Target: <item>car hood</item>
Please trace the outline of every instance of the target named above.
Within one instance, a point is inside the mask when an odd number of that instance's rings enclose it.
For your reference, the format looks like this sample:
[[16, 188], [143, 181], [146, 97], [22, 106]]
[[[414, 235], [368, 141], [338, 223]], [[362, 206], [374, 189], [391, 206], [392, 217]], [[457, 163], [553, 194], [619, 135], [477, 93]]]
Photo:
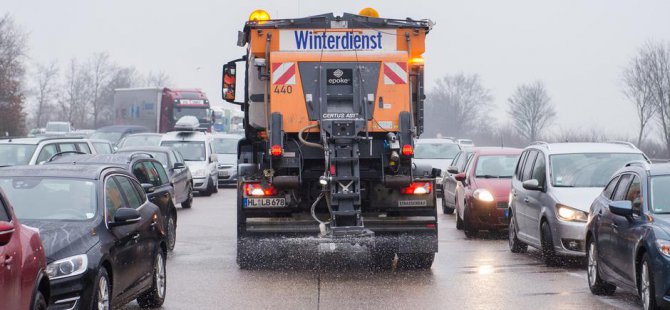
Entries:
[[577, 188], [579, 187], [569, 188], [563, 188], [555, 187], [551, 189], [554, 198], [556, 202], [585, 212], [588, 212], [592, 203], [602, 192], [603, 188], [597, 187]]
[[654, 228], [662, 230], [665, 234], [665, 236], [662, 236], [656, 235], [657, 238], [662, 239], [666, 239], [670, 238], [670, 214], [654, 214], [653, 217], [653, 226]]
[[237, 155], [235, 154], [217, 154], [219, 164], [230, 165], [235, 165], [237, 161]]
[[46, 221], [31, 220], [22, 220], [23, 224], [38, 229], [45, 250], [45, 254], [47, 258], [47, 264], [53, 261], [71, 256], [85, 253], [98, 242], [98, 238], [94, 231], [96, 224], [101, 220], [96, 220], [85, 222]]
[[419, 159], [415, 158], [414, 157], [413, 162], [417, 164], [431, 165], [432, 167], [433, 168], [437, 168], [446, 171], [446, 170], [453, 160], [454, 159]]
[[208, 166], [206, 162], [204, 161], [185, 161], [185, 162], [189, 169], [192, 173], [201, 169], [203, 169], [207, 170]]
[[485, 189], [491, 192], [491, 193], [497, 200], [502, 199], [507, 200], [511, 189], [511, 178], [497, 179], [499, 178], [475, 178], [474, 183], [475, 187], [479, 189]]

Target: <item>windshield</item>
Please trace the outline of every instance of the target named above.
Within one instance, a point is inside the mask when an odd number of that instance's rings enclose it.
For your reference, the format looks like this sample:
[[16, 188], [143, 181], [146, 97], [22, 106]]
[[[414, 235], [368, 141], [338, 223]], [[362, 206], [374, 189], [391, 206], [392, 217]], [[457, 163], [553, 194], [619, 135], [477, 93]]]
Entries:
[[46, 127], [46, 131], [57, 132], [68, 132], [70, 131], [70, 127], [69, 124], [65, 123], [48, 123]]
[[665, 175], [661, 176], [655, 176], [651, 178], [650, 186], [651, 204], [650, 208], [652, 212], [657, 213], [670, 213], [670, 175]]
[[103, 132], [97, 131], [99, 132], [95, 132], [89, 137], [92, 139], [101, 139], [109, 141], [113, 144], [116, 144], [121, 138], [123, 134], [120, 132]]
[[475, 169], [475, 178], [512, 178], [514, 171], [518, 159], [518, 155], [487, 155], [485, 156], [480, 156], [477, 161], [477, 165]]
[[209, 109], [207, 108], [180, 107], [179, 107], [175, 107], [174, 110], [174, 119], [175, 121], [180, 119], [181, 117], [186, 116], [194, 116], [198, 118], [200, 120], [208, 120], [209, 116]]
[[163, 141], [160, 146], [166, 146], [171, 147], [180, 152], [185, 161], [206, 161], [205, 143], [201, 141]]
[[0, 185], [13, 205], [15, 212], [19, 219], [26, 220], [89, 220], [95, 216], [97, 207], [96, 198], [96, 187], [94, 181], [76, 179], [33, 177], [1, 177]]
[[24, 165], [29, 164], [31, 158], [36, 148], [36, 145], [18, 144], [0, 144], [0, 166], [17, 165]]
[[95, 149], [98, 154], [112, 154], [113, 152], [112, 148], [111, 147], [108, 143], [97, 142], [93, 142], [93, 145]]
[[416, 143], [415, 150], [415, 154], [414, 158], [421, 159], [449, 159], [454, 158], [459, 151], [460, 151], [460, 147], [456, 144], [452, 143]]
[[237, 144], [239, 140], [240, 139], [230, 138], [215, 138], [213, 142], [213, 152], [217, 154], [236, 154], [237, 152]]
[[137, 146], [160, 146], [161, 135], [130, 135], [132, 136], [127, 136], [119, 143], [119, 148]]
[[550, 156], [552, 185], [558, 187], [604, 187], [615, 172], [629, 162], [634, 161], [646, 161], [645, 157], [641, 154], [609, 153], [582, 153], [580, 154], [563, 154]]

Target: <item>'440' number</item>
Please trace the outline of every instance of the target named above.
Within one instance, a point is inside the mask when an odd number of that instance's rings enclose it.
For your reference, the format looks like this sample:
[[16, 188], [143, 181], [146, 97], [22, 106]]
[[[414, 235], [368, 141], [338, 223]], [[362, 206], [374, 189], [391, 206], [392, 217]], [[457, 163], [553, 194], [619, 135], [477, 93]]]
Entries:
[[273, 92], [276, 94], [291, 94], [292, 92], [292, 86], [288, 85], [275, 85]]

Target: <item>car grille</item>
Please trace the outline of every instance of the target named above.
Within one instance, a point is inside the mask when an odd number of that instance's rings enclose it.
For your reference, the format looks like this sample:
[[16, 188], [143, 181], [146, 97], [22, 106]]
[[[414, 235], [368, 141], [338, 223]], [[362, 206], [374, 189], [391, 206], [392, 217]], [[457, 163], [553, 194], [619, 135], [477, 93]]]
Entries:
[[497, 202], [496, 207], [499, 208], [507, 208], [508, 206], [508, 202]]
[[216, 166], [219, 168], [217, 169], [228, 169], [233, 167], [233, 165], [228, 165], [220, 164]]

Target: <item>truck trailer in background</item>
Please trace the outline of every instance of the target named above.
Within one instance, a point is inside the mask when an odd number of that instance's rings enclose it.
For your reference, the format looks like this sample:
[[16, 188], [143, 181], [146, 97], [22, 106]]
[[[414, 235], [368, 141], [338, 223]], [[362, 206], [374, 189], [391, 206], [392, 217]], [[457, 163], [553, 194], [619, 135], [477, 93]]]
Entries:
[[163, 133], [174, 130], [175, 124], [180, 117], [189, 115], [197, 117], [200, 122], [200, 129], [210, 131], [213, 123], [209, 100], [204, 93], [199, 89], [142, 88], [122, 88], [115, 89], [114, 98], [115, 125], [135, 125], [144, 126], [154, 132]]
[[243, 123], [244, 117], [244, 112], [240, 110], [229, 109], [217, 107], [212, 107], [213, 122], [213, 130], [217, 132], [228, 133], [244, 133]]

